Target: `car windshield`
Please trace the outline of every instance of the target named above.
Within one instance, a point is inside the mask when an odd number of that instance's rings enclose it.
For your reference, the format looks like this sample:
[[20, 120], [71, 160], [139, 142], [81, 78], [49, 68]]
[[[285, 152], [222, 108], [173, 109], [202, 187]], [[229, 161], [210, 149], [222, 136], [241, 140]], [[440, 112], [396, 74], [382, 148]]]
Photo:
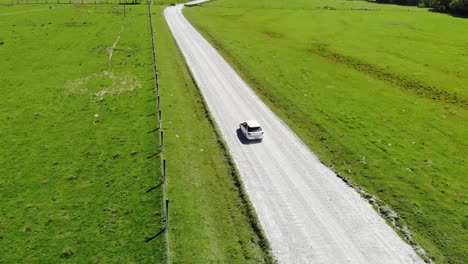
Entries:
[[262, 131], [261, 127], [247, 127], [249, 133], [250, 132], [258, 132]]

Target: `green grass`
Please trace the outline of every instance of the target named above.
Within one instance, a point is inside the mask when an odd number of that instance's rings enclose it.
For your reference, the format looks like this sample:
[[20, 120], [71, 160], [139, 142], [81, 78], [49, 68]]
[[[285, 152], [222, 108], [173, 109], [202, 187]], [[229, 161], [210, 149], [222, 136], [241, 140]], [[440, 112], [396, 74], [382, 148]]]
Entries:
[[[147, 194], [147, 190], [159, 182], [160, 170], [159, 157], [148, 159], [156, 150], [159, 144], [157, 134], [149, 133], [156, 125], [154, 90], [152, 84], [152, 73], [148, 19], [146, 7], [127, 7], [127, 15], [124, 19], [121, 6], [69, 6], [29, 13], [10, 13], [43, 8], [43, 6], [0, 6], [0, 42], [1, 71], [0, 86], [0, 246], [1, 263], [99, 263], [125, 263], [162, 262], [164, 257], [164, 236], [147, 243], [145, 239], [154, 235], [162, 228], [162, 202], [160, 189]], [[107, 50], [118, 39], [119, 31], [121, 36], [114, 50], [111, 62]]]
[[162, 14], [162, 8], [154, 8], [154, 26], [159, 29], [155, 34], [163, 118], [164, 125], [168, 180], [168, 196], [171, 202], [170, 211], [170, 232], [171, 262], [176, 263], [263, 263], [272, 261], [268, 251], [269, 247], [260, 231], [255, 231], [260, 227], [238, 181], [237, 175], [223, 145], [209, 120], [203, 101], [185, 65], [185, 61], [176, 47]]
[[217, 0], [199, 7], [185, 9], [185, 14], [236, 68], [266, 102], [302, 139], [322, 160], [340, 174], [378, 198], [398, 213], [400, 226], [408, 226], [416, 242], [428, 252], [429, 256], [442, 263], [464, 263], [468, 254], [468, 209], [466, 167], [468, 133], [466, 124], [468, 91], [468, 44], [465, 32], [468, 27], [468, 20], [429, 12], [425, 9], [375, 4], [357, 1], [331, 1], [313, 0], [277, 1]]
[[[162, 187], [146, 192], [160, 181], [160, 157], [158, 153], [157, 119], [152, 72], [147, 5], [127, 6], [125, 19], [122, 6], [101, 5], [24, 5], [14, 6], [0, 6], [0, 55], [2, 59], [0, 85], [1, 98], [0, 103], [0, 246], [1, 262], [12, 263], [87, 263], [164, 263], [165, 243], [163, 234], [148, 243], [144, 240], [159, 232], [163, 226]], [[251, 263], [272, 262], [268, 243], [263, 235], [231, 161], [216, 131], [210, 122], [197, 89], [194, 85], [162, 15], [163, 6], [152, 7], [165, 135], [165, 156], [168, 166], [168, 198], [170, 202], [170, 231], [171, 259], [173, 263], [201, 263], [214, 262]], [[111, 59], [108, 51], [116, 43]]]

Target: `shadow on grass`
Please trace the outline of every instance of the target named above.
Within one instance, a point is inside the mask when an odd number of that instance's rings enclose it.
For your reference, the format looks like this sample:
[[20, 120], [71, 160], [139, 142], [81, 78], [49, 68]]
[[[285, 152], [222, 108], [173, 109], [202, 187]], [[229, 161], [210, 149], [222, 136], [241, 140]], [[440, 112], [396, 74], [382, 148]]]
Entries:
[[454, 12], [450, 10], [441, 8], [432, 8], [428, 10], [430, 11], [430, 12], [446, 14], [455, 17], [464, 18], [468, 18], [468, 13], [465, 14], [461, 13]]
[[152, 130], [147, 132], [147, 133], [151, 133], [155, 132], [159, 130], [159, 128], [156, 128]]
[[152, 191], [156, 189], [162, 185], [163, 183], [163, 182], [162, 180], [159, 184], [153, 187], [152, 187], [146, 191], [147, 193]]
[[242, 132], [241, 129], [237, 129], [237, 136], [240, 142], [245, 145], [256, 144], [260, 143], [263, 141], [261, 140], [248, 140]]
[[374, 0], [366, 0], [366, 2], [370, 3], [386, 5], [391, 5], [408, 6], [413, 6], [417, 7], [418, 5], [416, 1], [412, 2], [406, 2], [408, 3], [400, 2], [402, 3], [390, 2], [381, 2]]
[[122, 2], [118, 4], [120, 5], [139, 5], [142, 3], [135, 1], [133, 2]]
[[161, 152], [162, 151], [158, 151], [154, 153], [149, 156], [147, 156], [147, 160], [148, 159], [152, 158], [160, 154]]
[[165, 227], [161, 229], [158, 233], [151, 237], [146, 239], [146, 240], [144, 241], [149, 242], [161, 235], [166, 229]]

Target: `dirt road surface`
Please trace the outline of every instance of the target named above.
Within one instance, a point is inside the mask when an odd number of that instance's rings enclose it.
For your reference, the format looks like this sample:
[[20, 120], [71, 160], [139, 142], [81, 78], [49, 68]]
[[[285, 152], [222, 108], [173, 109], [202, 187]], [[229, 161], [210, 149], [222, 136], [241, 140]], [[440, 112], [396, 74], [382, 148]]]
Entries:
[[[396, 233], [379, 215], [355, 190], [348, 186], [320, 161], [286, 124], [281, 121], [259, 98], [220, 55], [191, 25], [182, 14], [183, 5], [166, 8], [164, 15], [177, 42], [217, 124], [228, 146], [262, 226], [271, 245], [274, 257], [281, 263], [424, 263], [410, 246], [403, 241]], [[249, 144], [238, 131], [240, 121], [256, 118], [263, 126], [266, 135], [261, 143]]]

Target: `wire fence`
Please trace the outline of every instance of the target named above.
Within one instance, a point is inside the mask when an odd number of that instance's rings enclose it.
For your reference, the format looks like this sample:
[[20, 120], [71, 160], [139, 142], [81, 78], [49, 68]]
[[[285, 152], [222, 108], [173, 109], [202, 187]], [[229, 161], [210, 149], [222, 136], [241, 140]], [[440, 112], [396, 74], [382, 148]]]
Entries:
[[0, 5], [17, 5], [40, 4], [115, 4], [119, 4], [123, 5], [140, 4], [141, 0], [0, 0]]
[[148, 8], [149, 26], [151, 41], [151, 46], [154, 82], [154, 87], [156, 98], [157, 107], [156, 111], [158, 116], [157, 129], [159, 132], [159, 142], [160, 140], [159, 150], [161, 162], [161, 172], [162, 176], [161, 181], [157, 186], [161, 185], [162, 187], [164, 206], [164, 226], [162, 230], [157, 234], [151, 238], [151, 239], [156, 237], [163, 233], [165, 234], [166, 246], [166, 262], [170, 264], [170, 254], [169, 231], [169, 200], [167, 196], [166, 187], [166, 178], [166, 160], [164, 156], [164, 133], [162, 125], [162, 120], [161, 101], [159, 93], [159, 81], [157, 67], [157, 61], [155, 45], [154, 40], [155, 39], [154, 34], [152, 19], [151, 7], [151, 3], [149, 0], [147, 3]]

